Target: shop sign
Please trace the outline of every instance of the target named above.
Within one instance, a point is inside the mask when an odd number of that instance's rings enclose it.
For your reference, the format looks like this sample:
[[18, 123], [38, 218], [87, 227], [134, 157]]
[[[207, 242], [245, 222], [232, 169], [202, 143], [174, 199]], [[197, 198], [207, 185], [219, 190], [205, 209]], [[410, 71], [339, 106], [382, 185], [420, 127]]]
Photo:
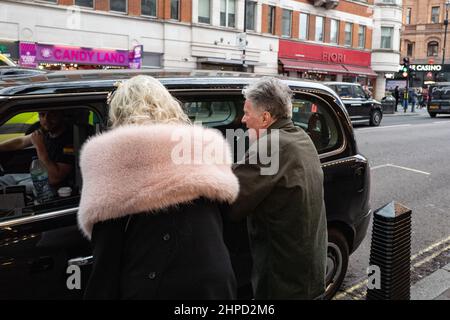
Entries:
[[411, 64], [410, 67], [413, 70], [419, 72], [439, 72], [443, 70], [442, 65], [438, 64]]
[[25, 67], [36, 68], [37, 66], [36, 53], [36, 44], [34, 43], [27, 43], [21, 42], [19, 45], [19, 65]]
[[138, 45], [133, 48], [133, 49], [129, 54], [129, 68], [132, 69], [140, 69], [142, 65], [142, 59], [143, 49], [143, 45]]
[[39, 62], [73, 63], [82, 64], [91, 64], [115, 66], [121, 66], [128, 67], [129, 62], [128, 51], [118, 50], [100, 50], [88, 48], [72, 47], [36, 44], [37, 58]]
[[305, 43], [286, 40], [279, 40], [279, 58], [283, 58], [306, 61], [346, 64], [366, 67], [370, 67], [371, 63], [371, 56], [370, 52], [362, 50], [345, 49], [331, 46], [307, 44]]

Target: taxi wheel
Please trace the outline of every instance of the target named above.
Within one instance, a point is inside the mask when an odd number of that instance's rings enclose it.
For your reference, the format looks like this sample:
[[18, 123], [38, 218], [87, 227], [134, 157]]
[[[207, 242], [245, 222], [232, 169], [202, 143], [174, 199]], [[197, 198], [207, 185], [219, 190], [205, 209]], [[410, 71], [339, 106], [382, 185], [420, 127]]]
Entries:
[[373, 126], [379, 126], [381, 122], [382, 119], [382, 115], [380, 111], [379, 110], [375, 110], [371, 113], [370, 118], [370, 125]]
[[429, 114], [431, 118], [434, 118], [438, 115], [435, 113], [429, 113]]
[[327, 259], [326, 282], [326, 289], [324, 297], [325, 300], [331, 300], [340, 288], [346, 275], [349, 259], [349, 246], [347, 240], [341, 231], [335, 228], [330, 228], [328, 231], [328, 248]]

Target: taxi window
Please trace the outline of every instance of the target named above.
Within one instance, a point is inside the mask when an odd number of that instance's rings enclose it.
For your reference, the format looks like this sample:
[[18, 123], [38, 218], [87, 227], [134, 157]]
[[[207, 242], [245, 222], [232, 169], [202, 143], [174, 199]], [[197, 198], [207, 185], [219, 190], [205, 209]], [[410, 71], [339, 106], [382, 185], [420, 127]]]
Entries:
[[39, 120], [37, 112], [26, 112], [14, 116], [1, 126], [0, 127], [0, 142], [16, 137], [25, 135], [31, 129], [33, 125], [37, 124]]
[[353, 94], [352, 91], [352, 86], [350, 85], [339, 85], [337, 86], [336, 87], [336, 93], [342, 98], [352, 98]]
[[319, 153], [327, 152], [337, 148], [340, 146], [340, 135], [336, 121], [330, 110], [324, 104], [319, 101], [315, 101], [301, 98], [294, 97], [293, 102], [293, 113], [292, 117], [295, 125], [304, 129], [305, 131], [310, 137]]
[[197, 123], [201, 123], [204, 125], [216, 126], [219, 125], [225, 125], [231, 123], [234, 119], [236, 115], [236, 109], [235, 102], [226, 100], [222, 101], [212, 100], [207, 100], [205, 101], [193, 101], [185, 102], [183, 106], [184, 110], [188, 115], [191, 121]]
[[[47, 212], [63, 208], [74, 207], [78, 205], [82, 183], [81, 174], [79, 167], [79, 157], [82, 146], [87, 139], [96, 133], [97, 126], [101, 121], [101, 117], [86, 106], [78, 106], [71, 108], [44, 110], [37, 112], [21, 112], [1, 121], [5, 121], [0, 127], [0, 222], [30, 215]], [[56, 177], [58, 182], [50, 182], [48, 173], [38, 161], [33, 162], [38, 155], [34, 146], [28, 138], [23, 137], [40, 128], [44, 138], [44, 144], [51, 161], [65, 166], [68, 170], [63, 177]], [[49, 123], [54, 127], [57, 122], [62, 130], [58, 129], [59, 135], [50, 139], [47, 132], [52, 130], [41, 123], [38, 112], [44, 113], [46, 117], [52, 117]], [[40, 181], [47, 181], [43, 185]]]

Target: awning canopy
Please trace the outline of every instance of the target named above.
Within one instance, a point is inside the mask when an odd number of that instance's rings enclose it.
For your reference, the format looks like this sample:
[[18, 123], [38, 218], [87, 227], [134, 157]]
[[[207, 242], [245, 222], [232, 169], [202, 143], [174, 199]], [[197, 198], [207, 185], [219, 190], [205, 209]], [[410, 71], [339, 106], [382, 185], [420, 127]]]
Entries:
[[344, 66], [348, 71], [348, 73], [355, 74], [359, 74], [374, 77], [378, 76], [377, 75], [370, 67], [364, 67], [356, 66], [344, 65]]
[[301, 60], [283, 59], [279, 59], [282, 64], [284, 69], [287, 70], [310, 71], [320, 73], [333, 73], [342, 74], [363, 75], [367, 76], [376, 77], [377, 75], [370, 67], [366, 67], [354, 66], [339, 64], [334, 64], [315, 62]]
[[297, 60], [285, 59], [280, 59], [281, 63], [283, 64], [283, 68], [287, 70], [292, 70], [311, 71], [331, 73], [341, 73], [345, 74], [349, 72], [341, 65], [339, 64], [318, 63], [314, 62]]

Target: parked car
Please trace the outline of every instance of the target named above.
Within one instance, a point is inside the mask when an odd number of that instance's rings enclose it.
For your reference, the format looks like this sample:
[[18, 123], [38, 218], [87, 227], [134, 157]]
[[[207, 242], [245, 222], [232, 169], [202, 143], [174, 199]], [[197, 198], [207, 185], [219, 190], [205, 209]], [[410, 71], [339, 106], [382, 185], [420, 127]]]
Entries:
[[0, 80], [11, 80], [24, 77], [28, 77], [46, 74], [47, 72], [48, 71], [37, 69], [28, 68], [16, 67], [7, 66], [3, 66], [1, 67], [0, 68]]
[[334, 82], [326, 82], [325, 84], [334, 90], [341, 98], [349, 114], [352, 123], [368, 123], [372, 126], [379, 126], [383, 117], [383, 111], [381, 103], [371, 97], [368, 93], [364, 91], [361, 85], [356, 83]]
[[[116, 81], [144, 73], [158, 78], [181, 103], [192, 120], [219, 130], [224, 134], [226, 129], [242, 129], [243, 103], [242, 89], [252, 81], [252, 75], [240, 74], [236, 76], [225, 74], [219, 76], [203, 72], [181, 73], [124, 70], [103, 72], [94, 77], [94, 73], [72, 72], [69, 79], [58, 73], [47, 75], [47, 81], [23, 84], [0, 83], [0, 132], [13, 119], [24, 119], [24, 125], [8, 129], [10, 134], [18, 135], [33, 132], [39, 125], [29, 123], [31, 115], [41, 110], [63, 109], [74, 133], [73, 147], [77, 162], [71, 196], [53, 199], [41, 204], [34, 204], [32, 195], [28, 195], [22, 190], [12, 188], [7, 194], [0, 194], [0, 203], [11, 201], [10, 207], [0, 211], [0, 299], [22, 298], [51, 299], [80, 298], [89, 275], [92, 259], [90, 245], [78, 229], [76, 219], [82, 182], [78, 162], [80, 148], [90, 135], [107, 129], [107, 110], [106, 97]], [[350, 254], [356, 250], [366, 235], [371, 213], [369, 205], [370, 175], [368, 160], [358, 152], [350, 120], [340, 99], [329, 87], [314, 82], [283, 80], [294, 90], [293, 105], [293, 122], [309, 134], [319, 153], [324, 173], [324, 191], [327, 214], [329, 240], [327, 266], [327, 298], [331, 298], [338, 290], [345, 276]], [[231, 256], [239, 287], [239, 295], [242, 299], [251, 297], [250, 283], [251, 263], [246, 224], [228, 222], [225, 216], [224, 233]], [[28, 172], [32, 156], [36, 153], [33, 147], [16, 152], [0, 153], [1, 174]], [[78, 265], [82, 270], [81, 290], [69, 290], [66, 283], [69, 276], [66, 272], [68, 265]]]
[[17, 65], [12, 61], [8, 58], [8, 57], [3, 54], [0, 53], [0, 66], [5, 66], [14, 67]]
[[450, 114], [450, 82], [441, 82], [431, 85], [429, 91], [429, 97], [427, 105], [427, 110], [431, 118], [435, 118], [439, 114]]

